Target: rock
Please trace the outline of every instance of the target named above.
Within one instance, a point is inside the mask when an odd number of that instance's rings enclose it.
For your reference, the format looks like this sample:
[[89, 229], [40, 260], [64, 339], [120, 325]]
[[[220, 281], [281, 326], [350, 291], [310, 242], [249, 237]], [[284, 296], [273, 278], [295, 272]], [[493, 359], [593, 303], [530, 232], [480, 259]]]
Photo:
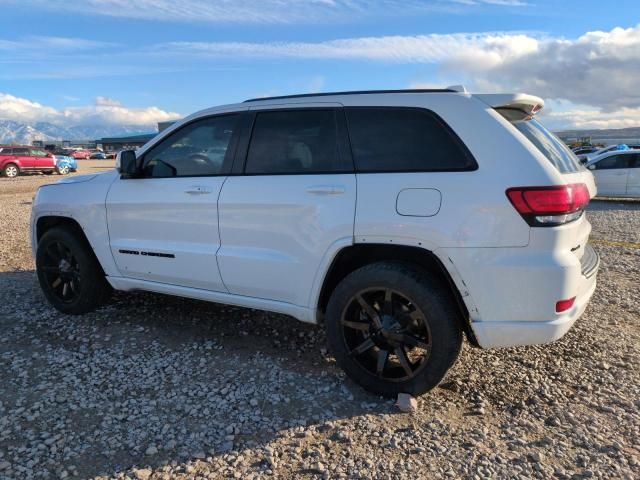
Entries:
[[145, 468], [147, 469], [133, 469], [133, 473], [136, 479], [139, 480], [147, 480], [151, 477], [152, 473], [151, 469]]
[[151, 445], [146, 449], [145, 454], [149, 456], [156, 455], [158, 452], [158, 450], [156, 446], [155, 445]]
[[399, 393], [395, 405], [400, 411], [407, 413], [414, 413], [417, 409], [417, 400], [409, 394], [403, 393]]

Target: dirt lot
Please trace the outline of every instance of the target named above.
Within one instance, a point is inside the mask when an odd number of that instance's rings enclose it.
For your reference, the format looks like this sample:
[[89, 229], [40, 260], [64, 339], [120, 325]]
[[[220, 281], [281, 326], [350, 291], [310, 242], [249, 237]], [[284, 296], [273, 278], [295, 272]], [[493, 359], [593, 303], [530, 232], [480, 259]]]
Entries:
[[[459, 360], [440, 387], [419, 399], [419, 409], [414, 415], [395, 413], [392, 402], [365, 393], [343, 377], [326, 352], [323, 330], [279, 315], [151, 294], [117, 294], [106, 308], [81, 318], [62, 316], [46, 304], [37, 285], [28, 239], [29, 206], [36, 187], [55, 178], [37, 175], [0, 180], [0, 478], [258, 478], [264, 476], [289, 478], [640, 478], [640, 202], [596, 201], [589, 206], [594, 242], [603, 259], [598, 289], [585, 314], [567, 336], [553, 345], [482, 352], [466, 344]], [[99, 171], [112, 165], [112, 161], [81, 161], [81, 171]]]

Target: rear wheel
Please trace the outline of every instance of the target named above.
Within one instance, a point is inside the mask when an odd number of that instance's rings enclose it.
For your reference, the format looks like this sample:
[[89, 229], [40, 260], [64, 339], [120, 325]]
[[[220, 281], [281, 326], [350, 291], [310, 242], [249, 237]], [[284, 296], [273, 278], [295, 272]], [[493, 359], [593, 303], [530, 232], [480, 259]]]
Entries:
[[109, 297], [112, 290], [106, 279], [87, 241], [70, 228], [62, 227], [56, 227], [47, 231], [39, 241], [36, 254], [36, 267], [39, 283], [47, 299], [55, 308], [64, 313], [71, 314], [81, 314], [89, 312], [103, 304]]
[[12, 178], [18, 176], [20, 171], [18, 166], [12, 163], [9, 163], [4, 167], [3, 172], [6, 177]]
[[351, 379], [369, 391], [392, 398], [399, 393], [419, 395], [435, 387], [454, 363], [460, 351], [462, 336], [458, 312], [448, 292], [437, 282], [431, 280], [427, 272], [409, 265], [385, 262], [368, 265], [348, 275], [335, 289], [329, 301], [326, 317], [328, 343], [338, 363]]

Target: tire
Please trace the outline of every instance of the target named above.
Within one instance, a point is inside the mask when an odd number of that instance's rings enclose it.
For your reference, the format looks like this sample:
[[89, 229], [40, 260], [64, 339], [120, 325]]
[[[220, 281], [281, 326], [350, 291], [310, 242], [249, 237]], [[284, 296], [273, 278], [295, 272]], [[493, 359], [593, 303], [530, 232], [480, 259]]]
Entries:
[[69, 173], [70, 169], [71, 168], [67, 165], [57, 168], [57, 170], [58, 174], [62, 175], [66, 175]]
[[329, 300], [325, 318], [328, 344], [338, 364], [351, 379], [368, 391], [387, 397], [395, 397], [400, 393], [407, 393], [415, 396], [423, 394], [438, 385], [448, 370], [456, 361], [462, 345], [462, 331], [459, 313], [449, 291], [430, 276], [428, 272], [408, 264], [389, 262], [380, 262], [365, 266], [347, 275], [336, 287]]
[[53, 174], [53, 170], [47, 170], [43, 172], [44, 174], [49, 175]]
[[59, 311], [66, 314], [79, 315], [93, 311], [107, 301], [112, 291], [111, 287], [106, 280], [103, 272], [89, 244], [79, 233], [68, 227], [54, 227], [46, 232], [39, 241], [36, 253], [36, 267], [39, 283], [47, 300]]
[[4, 167], [3, 172], [6, 177], [13, 178], [19, 175], [20, 171], [19, 167], [15, 164], [13, 163], [9, 163]]

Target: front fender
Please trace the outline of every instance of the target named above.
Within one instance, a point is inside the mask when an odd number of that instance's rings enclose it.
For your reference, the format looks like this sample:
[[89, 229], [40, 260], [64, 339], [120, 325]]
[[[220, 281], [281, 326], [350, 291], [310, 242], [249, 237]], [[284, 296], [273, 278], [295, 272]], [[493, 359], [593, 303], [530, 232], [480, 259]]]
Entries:
[[117, 176], [115, 171], [95, 175], [82, 181], [72, 182], [61, 182], [54, 184], [45, 185], [39, 188], [34, 199], [31, 218], [31, 236], [32, 248], [34, 255], [37, 245], [39, 220], [45, 217], [59, 217], [75, 221], [82, 229], [106, 275], [119, 275], [109, 245], [109, 238], [107, 225], [105, 199], [110, 185]]

